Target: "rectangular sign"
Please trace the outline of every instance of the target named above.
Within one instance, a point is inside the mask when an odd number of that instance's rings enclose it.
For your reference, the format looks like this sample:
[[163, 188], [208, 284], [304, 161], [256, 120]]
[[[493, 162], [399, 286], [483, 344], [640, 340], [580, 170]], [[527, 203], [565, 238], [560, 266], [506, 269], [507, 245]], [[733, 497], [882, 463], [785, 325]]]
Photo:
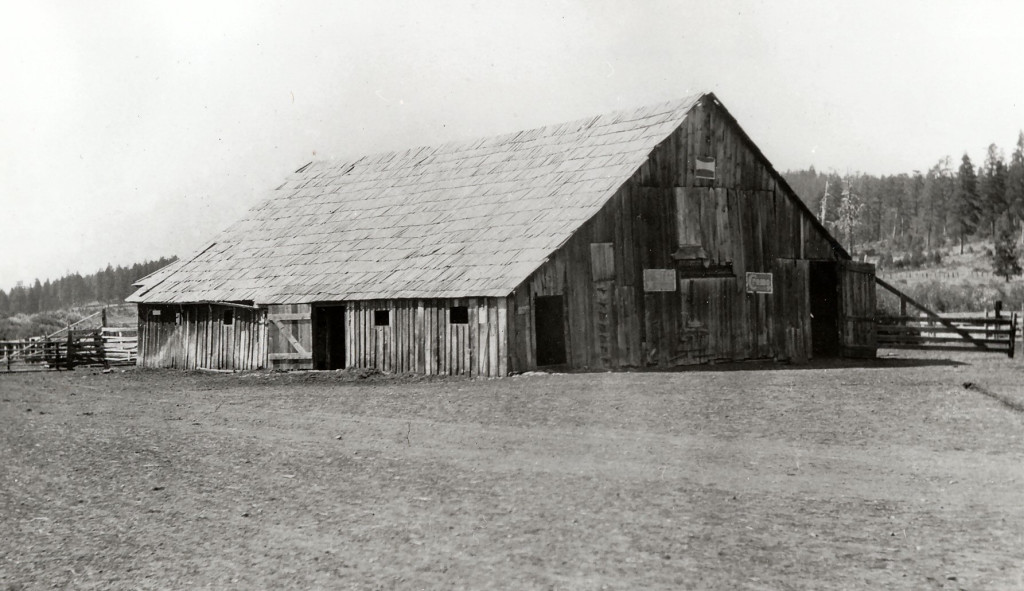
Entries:
[[696, 178], [705, 179], [715, 179], [715, 158], [711, 157], [695, 157], [695, 165], [694, 174]]
[[644, 269], [643, 273], [644, 289], [645, 292], [672, 292], [676, 291], [676, 273], [674, 269]]
[[769, 273], [746, 272], [746, 291], [749, 293], [773, 293], [773, 275]]

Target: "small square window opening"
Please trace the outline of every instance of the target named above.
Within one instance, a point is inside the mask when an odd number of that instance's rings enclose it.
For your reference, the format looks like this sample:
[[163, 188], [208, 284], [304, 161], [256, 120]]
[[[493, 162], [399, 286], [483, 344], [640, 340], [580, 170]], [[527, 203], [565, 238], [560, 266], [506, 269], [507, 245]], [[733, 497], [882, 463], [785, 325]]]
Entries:
[[233, 324], [233, 310], [225, 310], [223, 317], [223, 323], [225, 326]]
[[390, 315], [388, 310], [375, 310], [374, 313], [374, 326], [390, 326]]
[[464, 306], [454, 306], [449, 309], [449, 322], [452, 324], [468, 324], [469, 320], [468, 307]]

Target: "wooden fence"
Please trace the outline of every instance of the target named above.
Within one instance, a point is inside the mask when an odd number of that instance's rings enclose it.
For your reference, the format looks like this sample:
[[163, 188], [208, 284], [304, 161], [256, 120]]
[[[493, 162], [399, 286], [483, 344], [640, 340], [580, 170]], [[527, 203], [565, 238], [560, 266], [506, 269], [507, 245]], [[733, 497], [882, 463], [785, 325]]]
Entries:
[[79, 367], [103, 367], [135, 365], [137, 354], [137, 329], [103, 327], [92, 329], [62, 329], [63, 333], [33, 339], [13, 341], [0, 341], [0, 371], [69, 370]]
[[1010, 358], [1014, 357], [1016, 339], [1018, 331], [1018, 318], [1016, 313], [999, 317], [986, 317], [975, 315], [944, 315], [939, 318], [930, 317], [926, 315], [880, 318], [877, 327], [877, 342], [879, 348], [892, 348], [934, 350], [958, 350], [969, 349], [1005, 353]]
[[[1016, 340], [1019, 326], [1017, 313], [1006, 315], [996, 310], [995, 315], [966, 313], [948, 314], [939, 314], [929, 309], [876, 276], [876, 284], [897, 296], [900, 301], [900, 316], [877, 316], [876, 321], [876, 339], [878, 348], [920, 349], [925, 350], [958, 350], [969, 349], [1005, 353], [1010, 359], [1014, 357]], [[908, 315], [908, 306], [918, 309], [919, 316]]]

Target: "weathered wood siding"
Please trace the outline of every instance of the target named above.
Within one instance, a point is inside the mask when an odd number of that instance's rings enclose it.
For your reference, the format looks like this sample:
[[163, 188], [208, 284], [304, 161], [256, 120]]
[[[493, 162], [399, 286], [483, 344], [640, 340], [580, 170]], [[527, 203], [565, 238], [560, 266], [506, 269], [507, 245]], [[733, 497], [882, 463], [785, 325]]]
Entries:
[[780, 258], [776, 260], [774, 272], [774, 292], [772, 296], [760, 295], [766, 299], [770, 297], [774, 300], [775, 348], [778, 357], [798, 363], [805, 363], [812, 356], [812, 333], [808, 284], [809, 278], [809, 261], [789, 258]]
[[[345, 367], [374, 369], [396, 373], [410, 372], [431, 375], [457, 375], [491, 377], [508, 375], [509, 369], [507, 328], [508, 306], [506, 298], [465, 298], [459, 299], [359, 301], [345, 302]], [[313, 367], [313, 334], [310, 305], [270, 306], [270, 359], [275, 369], [309, 369]], [[450, 309], [461, 305], [467, 308], [468, 323], [451, 323]], [[379, 325], [375, 320], [376, 312], [387, 312], [388, 325]]]
[[875, 265], [842, 260], [839, 265], [841, 313], [840, 318], [841, 342], [841, 354], [846, 357], [875, 357], [877, 352], [876, 322], [875, 318], [876, 300]]
[[[513, 372], [537, 368], [535, 297], [560, 295], [564, 297], [567, 365], [578, 368], [615, 368], [677, 365], [722, 360], [773, 358], [804, 361], [811, 355], [808, 295], [808, 260], [837, 260], [843, 256], [827, 234], [732, 119], [711, 99], [695, 110], [675, 133], [666, 139], [612, 199], [514, 293], [510, 301], [511, 363]], [[774, 293], [746, 293], [746, 272], [773, 274]], [[715, 157], [715, 179], [698, 178], [695, 173], [695, 156]]]
[[311, 306], [307, 304], [292, 304], [290, 305], [267, 305], [268, 359], [274, 369], [285, 370], [313, 370]]
[[[139, 364], [146, 367], [160, 368], [254, 370], [266, 367], [266, 327], [262, 310], [239, 306], [209, 304], [163, 305], [139, 304]], [[231, 324], [225, 324], [225, 313], [231, 313]]]

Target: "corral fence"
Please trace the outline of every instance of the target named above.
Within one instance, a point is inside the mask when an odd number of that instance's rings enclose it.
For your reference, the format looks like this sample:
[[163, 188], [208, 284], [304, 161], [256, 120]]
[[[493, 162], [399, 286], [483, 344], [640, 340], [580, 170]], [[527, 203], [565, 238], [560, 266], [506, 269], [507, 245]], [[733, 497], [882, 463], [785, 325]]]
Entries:
[[959, 279], [974, 278], [989, 279], [998, 278], [991, 271], [974, 269], [927, 269], [901, 270], [883, 269], [877, 272], [880, 275], [891, 281], [895, 280], [918, 279]]
[[[1019, 319], [1016, 313], [1004, 314], [999, 304], [992, 312], [943, 314], [935, 313], [884, 281], [876, 278], [877, 284], [900, 298], [900, 314], [896, 316], [877, 316], [876, 321], [876, 340], [878, 348], [931, 350], [977, 350], [1004, 353], [1010, 358], [1014, 358], [1016, 341], [1019, 329]], [[916, 316], [908, 314], [908, 306], [915, 308], [920, 312]]]
[[9, 372], [55, 370], [72, 370], [77, 367], [100, 367], [127, 366], [136, 364], [138, 347], [138, 328], [108, 327], [74, 328], [99, 315], [105, 325], [105, 309], [74, 324], [46, 336], [20, 340], [0, 341], [0, 371]]

